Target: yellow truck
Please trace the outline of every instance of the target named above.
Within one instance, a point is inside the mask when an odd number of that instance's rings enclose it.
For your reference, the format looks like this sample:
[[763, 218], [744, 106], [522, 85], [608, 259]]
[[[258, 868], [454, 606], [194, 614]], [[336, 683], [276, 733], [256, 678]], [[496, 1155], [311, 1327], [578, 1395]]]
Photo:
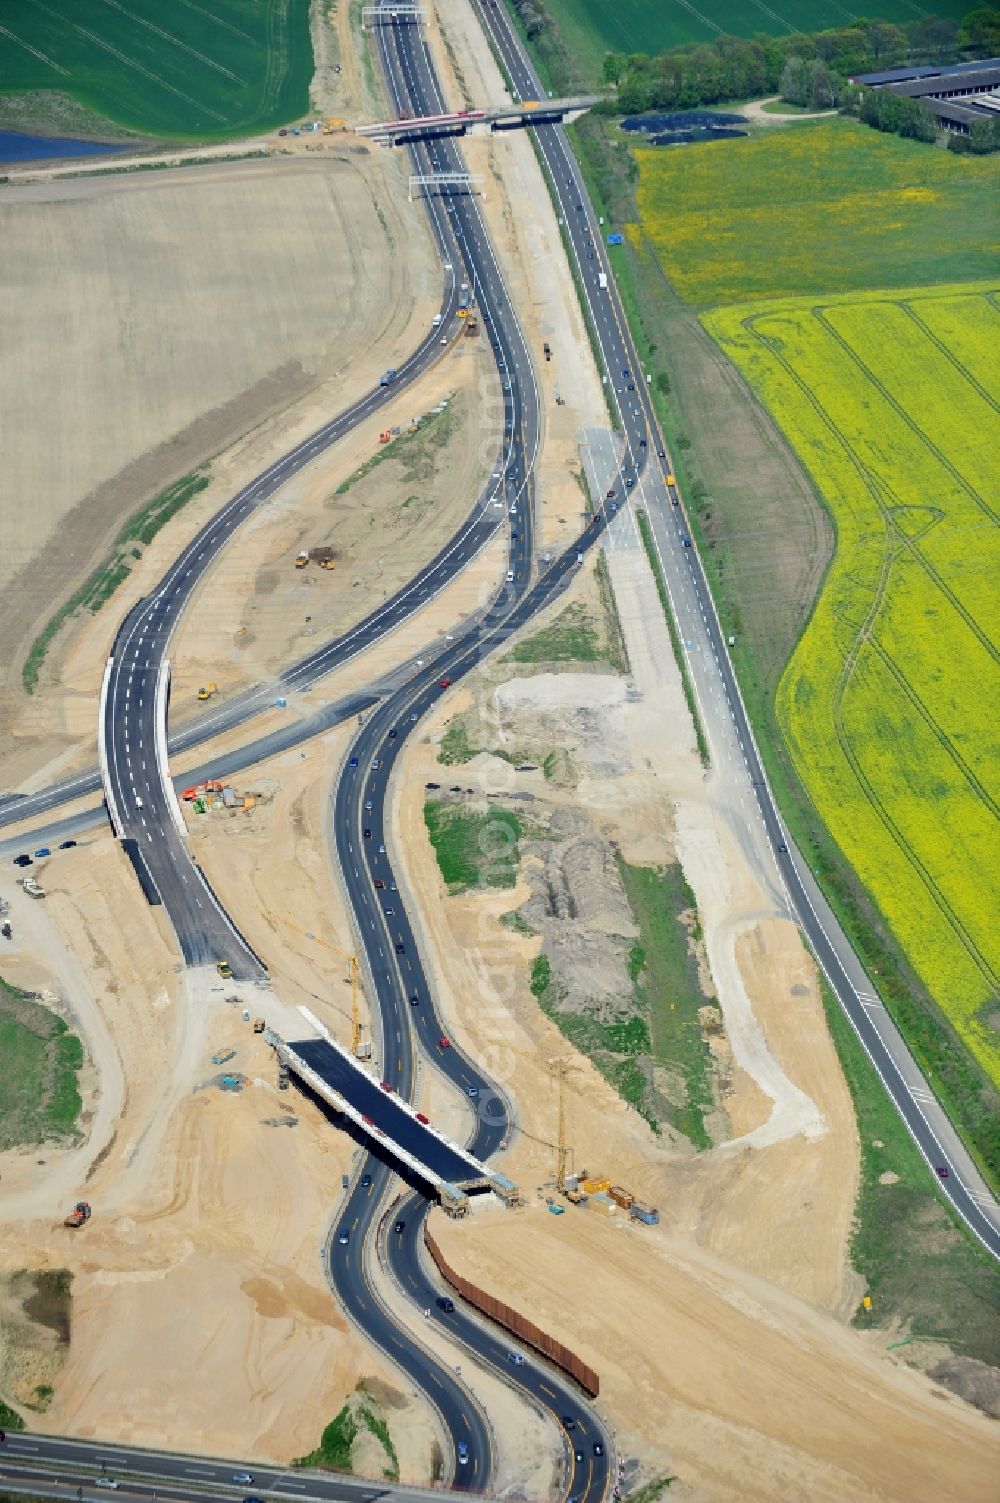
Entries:
[[206, 701], [218, 692], [216, 683], [210, 683], [198, 689], [197, 698], [200, 701]]

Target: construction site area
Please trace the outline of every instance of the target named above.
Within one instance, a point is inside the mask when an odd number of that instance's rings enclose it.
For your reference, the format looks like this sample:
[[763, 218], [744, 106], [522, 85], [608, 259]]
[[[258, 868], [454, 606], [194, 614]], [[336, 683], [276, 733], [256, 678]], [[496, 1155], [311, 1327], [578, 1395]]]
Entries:
[[[500, 515], [506, 409], [485, 320], [469, 299], [443, 322], [441, 262], [399, 153], [363, 144], [351, 123], [385, 114], [354, 7], [315, 4], [312, 120], [279, 128], [270, 158], [0, 189], [7, 262], [24, 281], [3, 389], [13, 437], [0, 487], [12, 528], [0, 571], [4, 796], [27, 795], [97, 764], [95, 708], [118, 625], [162, 580], [208, 518], [388, 374], [388, 396], [252, 512], [192, 590], [169, 645], [170, 736], [204, 721], [206, 739], [169, 753], [176, 836], [219, 914], [260, 966], [221, 957], [185, 966], [166, 904], [147, 901], [93, 791], [4, 834], [0, 889], [0, 1043], [15, 1065], [0, 1088], [0, 1413], [39, 1433], [266, 1464], [335, 1467], [321, 1443], [345, 1414], [347, 1467], [385, 1486], [463, 1481], [439, 1407], [335, 1295], [337, 1257], [366, 1269], [388, 1322], [467, 1388], [470, 1408], [489, 1417], [497, 1496], [562, 1497], [581, 1431], [562, 1427], [515, 1380], [536, 1359], [613, 1438], [616, 1496], [674, 1494], [691, 1502], [984, 1503], [996, 1498], [996, 1391], [981, 1381], [988, 1357], [885, 1316], [854, 1260], [859, 1188], [870, 1149], [828, 1021], [822, 981], [741, 800], [745, 766], [705, 760], [650, 559], [628, 506], [528, 623], [496, 634], [453, 681], [435, 662], [512, 582], [512, 514]], [[532, 583], [584, 532], [619, 463], [604, 390], [545, 180], [530, 139], [521, 131], [465, 142], [469, 166], [490, 185], [480, 209], [523, 332], [541, 416], [531, 468]], [[494, 54], [466, 0], [435, 0], [425, 40], [449, 99], [504, 98]], [[362, 651], [350, 634], [494, 506], [498, 522], [451, 575]], [[413, 1189], [429, 1204], [417, 1258], [442, 1293], [424, 1309], [391, 1273], [385, 1245], [413, 1231]], [[452, 1339], [444, 1319], [459, 1300], [511, 1349], [492, 1367]], [[494, 1080], [506, 1124], [487, 1157], [470, 1150], [488, 1106], [460, 1075], [463, 1058]], [[374, 873], [383, 954], [371, 964], [351, 885]], [[365, 1242], [353, 1213], [376, 1163], [397, 1174]], [[415, 687], [372, 757], [358, 743], [398, 685]], [[393, 964], [411, 1033], [404, 1048], [377, 1001]], [[148, 534], [128, 517], [192, 476], [199, 480]], [[338, 638], [347, 643], [328, 672], [286, 680], [292, 665]], [[961, 1233], [929, 1197], [927, 1239], [947, 1251]], [[337, 790], [356, 771], [358, 792], [346, 845]], [[434, 348], [417, 380], [395, 385], [405, 361], [428, 338]], [[374, 777], [393, 745], [382, 836]], [[33, 838], [41, 821], [78, 820], [68, 839]], [[59, 381], [64, 363], [101, 370], [101, 380]], [[394, 1090], [390, 1074], [412, 1056], [412, 1091]], [[64, 441], [40, 445], [37, 410]], [[725, 705], [701, 707], [709, 737]], [[138, 802], [139, 848], [154, 811]], [[245, 695], [254, 718], [227, 719]]]

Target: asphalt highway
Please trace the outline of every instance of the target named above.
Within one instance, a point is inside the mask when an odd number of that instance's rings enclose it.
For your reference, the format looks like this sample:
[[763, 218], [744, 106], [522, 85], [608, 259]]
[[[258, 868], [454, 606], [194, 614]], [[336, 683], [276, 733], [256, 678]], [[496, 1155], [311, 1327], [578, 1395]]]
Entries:
[[[386, 787], [407, 735], [448, 688], [565, 587], [582, 555], [601, 536], [606, 518], [596, 514], [578, 540], [533, 583], [534, 529], [531, 476], [538, 431], [538, 393], [530, 356], [510, 305], [475, 198], [460, 193], [447, 198], [448, 212], [499, 368], [505, 403], [502, 474], [512, 533], [507, 581], [483, 619], [432, 656], [412, 679], [374, 710], [352, 745], [334, 797], [334, 840], [376, 1008], [382, 1076], [403, 1096], [411, 1099], [416, 1085], [415, 1043], [470, 1104], [470, 1151], [486, 1161], [512, 1132], [508, 1102], [472, 1059], [448, 1039], [440, 1022], [386, 844], [384, 813]], [[610, 1483], [611, 1444], [595, 1411], [555, 1369], [523, 1351], [456, 1301], [452, 1312], [439, 1308], [442, 1286], [428, 1271], [422, 1236], [428, 1206], [419, 1188], [400, 1205], [383, 1243], [383, 1258], [398, 1288], [418, 1312], [518, 1389], [561, 1428], [570, 1496], [592, 1502], [605, 1496]], [[485, 1490], [494, 1471], [491, 1434], [469, 1402], [468, 1392], [440, 1369], [427, 1371], [428, 1354], [375, 1295], [370, 1240], [394, 1181], [393, 1166], [372, 1154], [342, 1208], [328, 1250], [331, 1283], [359, 1326], [435, 1399], [455, 1450], [455, 1481]], [[429, 53], [417, 26], [379, 27], [380, 54], [397, 113], [429, 113], [443, 108]], [[410, 146], [416, 171], [462, 171], [462, 158], [452, 142], [435, 140]]]
[[[995, 1258], [1000, 1258], [1000, 1215], [996, 1201], [920, 1071], [834, 915], [818, 891], [807, 865], [784, 829], [757, 748], [698, 551], [682, 506], [675, 506], [664, 479], [671, 466], [615, 284], [602, 233], [564, 130], [553, 126], [534, 134], [557, 200], [603, 363], [606, 392], [618, 415], [625, 442], [625, 469], [635, 477], [635, 497], [646, 507], [697, 694], [702, 706], [723, 705], [726, 724], [711, 752], [738, 759], [748, 806], [753, 806], [767, 842], [773, 883], [801, 928], [871, 1062], [944, 1195], [964, 1222]], [[523, 99], [545, 99], [545, 93], [506, 8], [495, 0], [471, 0], [516, 93]], [[609, 277], [606, 292], [597, 283], [602, 271]]]
[[[57, 1496], [77, 1497], [81, 1489], [90, 1503], [113, 1490], [97, 1484], [100, 1477], [117, 1481], [119, 1496], [185, 1503], [201, 1503], [217, 1499], [221, 1503], [240, 1503], [247, 1496], [332, 1503], [374, 1503], [378, 1499], [418, 1500], [423, 1503], [440, 1495], [430, 1490], [355, 1479], [323, 1472], [244, 1463], [232, 1460], [186, 1455], [42, 1434], [9, 1432], [0, 1448], [0, 1491], [15, 1490]], [[234, 1480], [249, 1475], [250, 1480]]]

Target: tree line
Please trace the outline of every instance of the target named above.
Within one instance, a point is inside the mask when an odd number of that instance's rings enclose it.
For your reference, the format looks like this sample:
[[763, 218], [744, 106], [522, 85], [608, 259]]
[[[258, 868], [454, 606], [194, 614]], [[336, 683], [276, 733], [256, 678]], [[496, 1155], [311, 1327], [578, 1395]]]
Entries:
[[[722, 36], [709, 43], [687, 45], [658, 55], [607, 53], [603, 66], [604, 81], [617, 92], [608, 108], [623, 114], [685, 109], [777, 93], [789, 103], [817, 110], [841, 107], [873, 127], [925, 140], [936, 139], [937, 121], [918, 101], [850, 85], [849, 76], [914, 63], [942, 64], [962, 58], [1000, 55], [1000, 9], [979, 7], [960, 21], [926, 14], [902, 25], [860, 18], [849, 25], [812, 34], [800, 33], [777, 37], [760, 35], [751, 39]], [[997, 130], [986, 120], [982, 128], [963, 140], [962, 150], [996, 150]]]

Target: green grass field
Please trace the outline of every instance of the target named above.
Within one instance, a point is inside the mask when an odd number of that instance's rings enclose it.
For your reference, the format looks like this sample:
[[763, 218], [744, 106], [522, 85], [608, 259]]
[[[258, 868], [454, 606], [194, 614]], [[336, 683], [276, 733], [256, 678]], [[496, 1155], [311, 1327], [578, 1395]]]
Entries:
[[262, 130], [306, 113], [313, 62], [308, 22], [309, 0], [177, 0], [169, 6], [157, 0], [31, 0], [6, 0], [0, 18], [0, 109], [3, 95], [45, 91], [69, 95], [113, 123], [157, 137], [212, 139]]
[[963, 158], [894, 136], [881, 134], [851, 120], [837, 118], [737, 140], [664, 151], [653, 148], [637, 149], [639, 226], [630, 227], [634, 241], [644, 232], [678, 294], [699, 309], [763, 297], [915, 286], [990, 277], [996, 269], [1000, 157]]
[[[759, 0], [543, 0], [543, 7], [555, 21], [569, 50], [583, 72], [598, 81], [605, 52], [656, 54], [687, 43], [711, 41], [723, 34], [748, 38], [757, 34], [786, 35], [800, 30], [808, 33], [845, 26], [852, 17], [836, 0], [796, 0], [774, 7]], [[906, 0], [883, 0], [868, 14], [893, 23], [912, 21], [919, 12]], [[936, 0], [932, 14], [960, 18], [972, 7], [969, 0]]]
[[522, 824], [514, 814], [492, 805], [486, 814], [466, 810], [461, 805], [438, 801], [427, 801], [424, 806], [425, 824], [449, 893], [456, 894], [470, 887], [505, 888], [515, 886], [519, 861], [518, 842], [522, 834]]
[[0, 1092], [0, 1150], [52, 1141], [68, 1141], [72, 1136], [82, 1106], [76, 1079], [84, 1058], [81, 1043], [62, 1020], [27, 994], [0, 980]]
[[1000, 452], [1000, 314], [995, 283], [892, 294], [866, 294], [818, 304], [814, 298], [739, 306], [707, 315], [706, 325], [772, 412], [833, 511], [839, 541], [828, 581], [779, 687], [777, 714], [797, 768], [825, 822], [892, 926], [923, 982], [996, 1085], [1000, 1085], [1000, 1043], [994, 1015], [1000, 990], [1000, 948], [995, 916], [1000, 907], [1000, 640], [997, 585], [1000, 569], [1000, 497], [995, 456]]

